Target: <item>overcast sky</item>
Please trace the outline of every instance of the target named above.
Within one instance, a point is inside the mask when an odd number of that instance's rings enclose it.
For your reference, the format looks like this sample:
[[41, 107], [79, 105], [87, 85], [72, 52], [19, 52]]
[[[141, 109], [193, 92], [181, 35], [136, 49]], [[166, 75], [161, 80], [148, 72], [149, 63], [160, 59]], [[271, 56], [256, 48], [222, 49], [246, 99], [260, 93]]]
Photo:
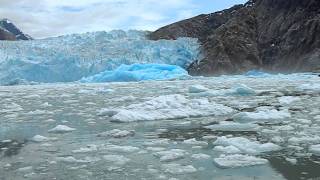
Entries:
[[78, 33], [103, 30], [122, 29], [154, 30], [168, 24], [203, 13], [209, 13], [231, 7], [232, 5], [245, 3], [247, 0], [0, 0], [0, 18], [7, 18], [11, 20], [24, 32], [36, 38], [41, 38], [73, 33]]

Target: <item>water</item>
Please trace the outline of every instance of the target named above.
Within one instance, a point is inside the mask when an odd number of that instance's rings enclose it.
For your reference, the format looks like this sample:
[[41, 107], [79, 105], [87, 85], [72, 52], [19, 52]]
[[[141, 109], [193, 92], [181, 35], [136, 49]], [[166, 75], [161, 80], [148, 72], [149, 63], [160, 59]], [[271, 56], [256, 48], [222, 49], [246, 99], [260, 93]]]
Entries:
[[[320, 122], [317, 118], [320, 113], [319, 107], [320, 103], [319, 89], [315, 86], [319, 83], [319, 77], [311, 75], [299, 75], [281, 76], [258, 78], [239, 76], [229, 76], [213, 78], [200, 78], [189, 80], [130, 83], [86, 84], [56, 84], [24, 86], [0, 87], [0, 180], [35, 179], [131, 179], [167, 179], [174, 178], [183, 180], [204, 179], [235, 180], [260, 179], [298, 179], [319, 178], [319, 156], [313, 154], [308, 151], [309, 146], [320, 142], [304, 142], [297, 145], [300, 149], [293, 149], [290, 137], [318, 136]], [[104, 108], [122, 108], [134, 104], [140, 103], [162, 95], [179, 94], [185, 95], [189, 99], [202, 99], [198, 94], [188, 94], [188, 87], [195, 84], [200, 84], [212, 90], [219, 91], [220, 94], [204, 96], [210, 100], [233, 108], [236, 112], [222, 116], [198, 117], [157, 121], [122, 123], [113, 123], [111, 117], [103, 116], [98, 116], [98, 111]], [[213, 151], [213, 143], [217, 137], [229, 135], [257, 140], [261, 142], [271, 142], [273, 137], [278, 136], [283, 138], [285, 142], [277, 142], [283, 149], [278, 152], [264, 153], [256, 156], [268, 159], [269, 163], [265, 165], [228, 169], [222, 169], [217, 167], [213, 159], [220, 156], [221, 152]], [[239, 112], [252, 112], [262, 107], [281, 109], [288, 109], [292, 117], [278, 124], [270, 124], [260, 123], [261, 129], [257, 131], [214, 131], [203, 127], [223, 121], [233, 121], [232, 115]], [[160, 149], [151, 150], [150, 146], [164, 150], [179, 149], [186, 151], [183, 156], [169, 162], [162, 161], [155, 155]], [[257, 91], [257, 94], [248, 96], [228, 95], [222, 93], [241, 83]], [[135, 135], [123, 138], [97, 137], [97, 134], [115, 129], [126, 130], [135, 130]], [[192, 165], [196, 170], [192, 172], [173, 173], [166, 166], [173, 163], [185, 166]], [[61, 134], [47, 133], [57, 125], [64, 125], [77, 129], [72, 132]], [[108, 161], [103, 157], [107, 155], [120, 155], [130, 160], [123, 164]], [[300, 100], [288, 105], [280, 104], [278, 98], [284, 96], [300, 97]], [[193, 138], [207, 142], [209, 145], [200, 146], [183, 143], [184, 140]], [[46, 142], [35, 143], [31, 139], [36, 135], [53, 138]], [[139, 148], [134, 150], [112, 150], [110, 145], [129, 146]], [[267, 130], [274, 130], [285, 125], [293, 126], [293, 130], [278, 130], [270, 135]], [[97, 145], [95, 150], [79, 153], [74, 152], [90, 145]], [[199, 153], [209, 155], [209, 159], [198, 160], [190, 156]], [[296, 165], [290, 164], [285, 158], [293, 158], [298, 160]], [[72, 157], [78, 161], [66, 162], [64, 158]], [[298, 119], [311, 120], [311, 124]], [[206, 140], [205, 136], [216, 136]], [[150, 144], [153, 140], [159, 144]]]

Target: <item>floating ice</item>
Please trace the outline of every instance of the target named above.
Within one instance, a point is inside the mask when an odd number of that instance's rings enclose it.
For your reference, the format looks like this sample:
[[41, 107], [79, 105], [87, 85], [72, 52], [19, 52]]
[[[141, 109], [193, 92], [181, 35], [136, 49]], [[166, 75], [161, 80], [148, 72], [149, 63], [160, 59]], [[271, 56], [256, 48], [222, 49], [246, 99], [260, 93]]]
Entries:
[[272, 75], [267, 73], [266, 73], [262, 71], [256, 70], [250, 70], [252, 71], [247, 71], [249, 72], [245, 73], [245, 76], [256, 77], [267, 77]]
[[180, 38], [176, 40], [166, 40], [152, 41], [147, 39], [148, 32], [138, 31], [113, 31], [109, 32], [98, 32], [82, 34], [77, 34], [39, 40], [12, 42], [1, 41], [0, 44], [0, 84], [6, 84], [13, 85], [19, 83], [24, 83], [25, 81], [46, 82], [70, 82], [79, 80], [84, 77], [88, 77], [104, 71], [111, 71], [123, 64], [129, 65], [137, 63], [146, 64], [150, 63], [176, 65], [186, 69], [192, 62], [198, 59], [200, 46], [197, 39], [187, 38]]
[[74, 153], [83, 153], [94, 152], [98, 150], [97, 146], [95, 145], [89, 145], [86, 147], [71, 151]]
[[237, 114], [235, 114], [232, 118], [236, 121], [241, 123], [256, 122], [261, 122], [276, 123], [291, 117], [291, 113], [286, 110], [279, 111], [277, 110], [259, 110], [261, 111], [251, 112], [241, 112]]
[[107, 145], [102, 148], [108, 151], [115, 152], [126, 153], [130, 153], [139, 151], [139, 148], [131, 146], [125, 146], [111, 145]]
[[198, 141], [194, 138], [192, 139], [184, 140], [183, 143], [186, 144], [191, 145], [202, 146], [206, 146], [209, 144], [207, 142], [203, 141]]
[[212, 157], [206, 154], [194, 154], [190, 157], [197, 160], [204, 160], [209, 159]]
[[218, 167], [223, 168], [233, 168], [251, 166], [267, 164], [268, 162], [269, 161], [265, 159], [252, 156], [236, 154], [234, 155], [222, 155], [218, 158], [215, 158], [214, 161]]
[[175, 119], [179, 119], [191, 117], [197, 117], [214, 116], [225, 115], [233, 112], [233, 109], [223, 105], [212, 102], [205, 98], [201, 99], [196, 99], [188, 100], [185, 96], [177, 94], [173, 94], [175, 95], [160, 96], [148, 101], [138, 104], [133, 104], [125, 108], [117, 110], [119, 112], [112, 117], [113, 121], [118, 122], [148, 121], [155, 120]]
[[282, 96], [284, 97], [279, 97], [278, 99], [281, 105], [289, 105], [293, 103], [294, 102], [302, 100], [298, 97], [288, 96]]
[[160, 158], [160, 161], [165, 162], [167, 162], [176, 160], [184, 158], [188, 153], [184, 150], [178, 149], [173, 149], [166, 151], [162, 151], [154, 153], [154, 155]]
[[19, 172], [23, 172], [24, 173], [33, 171], [33, 167], [31, 166], [26, 166], [28, 167], [23, 167], [16, 170]]
[[208, 91], [209, 89], [201, 85], [193, 85], [189, 87], [189, 93], [199, 93]]
[[226, 94], [235, 95], [245, 96], [254, 95], [256, 93], [255, 90], [243, 84], [238, 84], [238, 85], [234, 87], [230, 90], [231, 91], [226, 93]]
[[239, 123], [233, 122], [223, 121], [218, 124], [208, 126], [204, 127], [210, 129], [217, 131], [256, 131], [260, 129], [260, 126], [256, 124], [248, 123]]
[[53, 140], [56, 140], [56, 138], [50, 138], [39, 135], [35, 135], [31, 140], [31, 141], [39, 143], [41, 142], [45, 142]]
[[136, 133], [133, 131], [121, 130], [117, 129], [113, 129], [113, 130], [105, 132], [98, 134], [99, 137], [106, 137], [121, 138], [132, 136]]
[[227, 147], [221, 146], [216, 146], [212, 149], [215, 151], [221, 152], [227, 154], [237, 154], [242, 153], [240, 152], [242, 151], [237, 148], [233, 146], [225, 146]]
[[87, 83], [113, 82], [127, 82], [136, 81], [159, 80], [165, 80], [176, 79], [184, 77], [188, 77], [188, 72], [182, 68], [178, 66], [161, 64], [135, 64], [131, 65], [122, 65], [116, 69], [112, 71], [105, 71], [90, 77], [87, 77], [80, 80], [80, 82]]
[[126, 164], [130, 161], [130, 159], [125, 157], [126, 156], [120, 155], [107, 155], [103, 156], [104, 159], [105, 160], [110, 163], [113, 163], [115, 165], [122, 166]]
[[164, 164], [163, 167], [164, 171], [169, 173], [172, 174], [177, 175], [184, 174], [193, 173], [197, 171], [198, 170], [191, 165], [184, 165], [172, 163], [170, 164]]
[[65, 125], [58, 125], [54, 128], [49, 130], [48, 132], [51, 133], [66, 133], [71, 132], [76, 130], [75, 128], [71, 128]]
[[316, 145], [314, 145], [310, 146], [309, 151], [314, 154], [320, 156], [320, 144]]
[[[228, 138], [224, 136], [220, 137], [218, 137], [216, 141], [213, 143], [214, 145], [229, 146], [233, 146], [237, 148], [242, 152], [246, 154], [250, 154], [255, 155], [266, 152], [277, 151], [281, 149], [281, 147], [277, 145], [272, 143], [268, 143], [262, 144], [256, 141], [252, 141], [243, 137], [238, 137]], [[227, 150], [229, 149], [224, 149]]]
[[320, 143], [320, 136], [313, 136], [303, 135], [305, 136], [295, 137], [290, 137], [288, 140], [289, 143], [294, 145], [303, 144], [313, 144]]
[[87, 163], [96, 162], [100, 160], [99, 158], [87, 157], [84, 159], [76, 159], [75, 157], [71, 156], [68, 156], [64, 157], [57, 157], [56, 160], [60, 162], [69, 163]]

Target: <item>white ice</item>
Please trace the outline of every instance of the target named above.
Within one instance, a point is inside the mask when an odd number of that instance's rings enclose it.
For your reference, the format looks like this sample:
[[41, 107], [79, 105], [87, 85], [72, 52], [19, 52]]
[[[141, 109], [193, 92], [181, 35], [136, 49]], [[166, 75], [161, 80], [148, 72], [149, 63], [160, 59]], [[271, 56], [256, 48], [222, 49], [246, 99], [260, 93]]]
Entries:
[[261, 158], [256, 157], [247, 155], [236, 154], [234, 155], [222, 155], [218, 158], [214, 158], [214, 161], [217, 166], [221, 168], [235, 168], [242, 167], [259, 165], [263, 165], [268, 163], [268, 160]]

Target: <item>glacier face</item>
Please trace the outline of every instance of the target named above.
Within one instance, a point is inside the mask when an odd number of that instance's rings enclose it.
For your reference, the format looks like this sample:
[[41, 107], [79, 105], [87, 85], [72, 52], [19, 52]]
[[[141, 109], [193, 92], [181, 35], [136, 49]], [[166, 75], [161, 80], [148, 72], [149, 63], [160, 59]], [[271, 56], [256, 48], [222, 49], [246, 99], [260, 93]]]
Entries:
[[128, 65], [137, 63], [142, 64], [163, 64], [176, 65], [185, 68], [191, 63], [199, 58], [200, 54], [200, 46], [197, 39], [187, 38], [182, 38], [175, 40], [166, 40], [152, 41], [147, 39], [148, 32], [142, 31], [124, 31], [119, 30], [108, 32], [97, 32], [81, 34], [76, 34], [47, 39], [18, 42], [10, 42], [4, 41], [0, 42], [0, 84], [7, 84], [21, 79], [28, 81], [51, 83], [54, 82], [71, 82], [79, 80], [84, 77], [92, 76], [101, 72], [114, 70], [124, 63]]

